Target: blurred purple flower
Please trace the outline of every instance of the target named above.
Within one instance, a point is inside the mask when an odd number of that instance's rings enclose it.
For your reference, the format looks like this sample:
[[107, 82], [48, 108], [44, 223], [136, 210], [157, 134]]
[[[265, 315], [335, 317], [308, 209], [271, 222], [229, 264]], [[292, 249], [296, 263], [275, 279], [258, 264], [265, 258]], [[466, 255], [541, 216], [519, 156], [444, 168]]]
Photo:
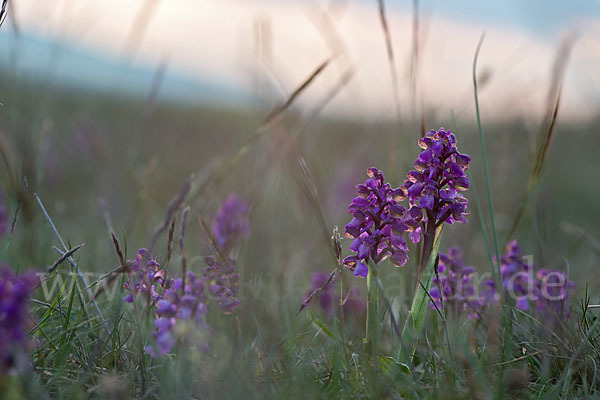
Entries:
[[[447, 254], [441, 253], [439, 255], [438, 273], [433, 279], [430, 294], [438, 308], [442, 309], [442, 303], [444, 304], [444, 308], [457, 315], [465, 312], [469, 318], [478, 318], [479, 312], [482, 307], [488, 303], [488, 297], [480, 296], [473, 284], [473, 275], [475, 271], [474, 267], [464, 265], [462, 251], [457, 247], [451, 247]], [[434, 308], [433, 302], [430, 307]]]
[[215, 300], [217, 304], [225, 314], [230, 314], [240, 303], [236, 296], [239, 283], [239, 274], [234, 272], [235, 266], [235, 259], [229, 258], [227, 263], [219, 261], [214, 257], [210, 256], [205, 259], [207, 265], [203, 270], [203, 276], [207, 283], [209, 291]]
[[343, 311], [345, 315], [354, 315], [358, 316], [364, 313], [366, 309], [366, 299], [361, 296], [359, 289], [355, 287], [351, 287], [343, 296]]
[[5, 203], [4, 194], [1, 188], [0, 191], [0, 237], [2, 237], [7, 232], [8, 228], [8, 211], [7, 207]]
[[500, 256], [500, 265], [504, 290], [516, 300], [516, 308], [525, 311], [529, 310], [543, 314], [547, 317], [556, 317], [566, 314], [566, 301], [568, 300], [569, 292], [574, 286], [574, 282], [567, 279], [566, 274], [562, 271], [542, 268], [538, 269], [532, 264], [530, 264], [522, 257], [520, 248], [517, 241], [510, 241], [506, 247], [506, 254]]
[[[317, 305], [331, 319], [335, 312], [335, 308], [340, 299], [339, 291], [336, 290], [333, 279], [323, 288], [329, 278], [329, 274], [321, 271], [312, 273], [312, 285], [311, 290], [306, 293], [304, 303], [306, 303], [312, 294], [321, 289], [319, 292], [314, 295], [312, 304]], [[344, 314], [353, 315], [360, 315], [366, 310], [366, 300], [361, 297], [358, 289], [353, 287], [348, 290], [342, 297]]]
[[220, 207], [213, 223], [213, 233], [216, 239], [217, 243], [221, 250], [227, 252], [237, 238], [250, 236], [250, 226], [249, 215], [251, 211], [251, 207], [248, 203], [241, 199], [233, 192], [229, 197]]
[[[500, 256], [500, 264], [503, 287], [508, 296], [515, 300], [516, 307], [523, 311], [530, 311], [542, 314], [546, 319], [551, 320], [560, 316], [565, 316], [567, 311], [566, 302], [569, 296], [569, 292], [574, 286], [574, 282], [569, 280], [563, 271], [542, 268], [538, 269], [523, 258], [517, 241], [510, 241], [506, 247], [506, 253]], [[452, 247], [447, 254], [440, 253], [438, 276], [433, 279], [430, 294], [439, 308], [443, 301], [445, 308], [460, 313], [467, 313], [469, 318], [477, 318], [483, 307], [492, 303], [499, 301], [500, 297], [497, 292], [494, 282], [490, 280], [483, 283], [483, 287], [474, 287], [472, 275], [475, 271], [473, 267], [464, 266], [461, 250], [456, 247]]]
[[28, 303], [31, 291], [39, 281], [35, 274], [31, 272], [18, 276], [7, 267], [3, 266], [0, 269], [0, 375], [8, 373], [10, 374], [18, 372], [20, 361], [24, 359], [24, 355], [28, 344], [26, 330], [29, 324]]
[[[178, 341], [189, 340], [193, 335], [203, 336], [211, 330], [204, 320], [207, 312], [207, 297], [210, 293], [224, 313], [230, 313], [240, 303], [236, 297], [236, 292], [239, 281], [239, 275], [234, 272], [234, 260], [230, 259], [227, 265], [217, 262], [212, 256], [206, 259], [207, 266], [201, 276], [189, 271], [184, 278], [173, 279], [165, 277], [165, 273], [157, 262], [146, 249], [140, 249], [134, 261], [130, 262], [131, 271], [124, 287], [130, 291], [124, 300], [132, 303], [139, 294], [145, 300], [147, 305], [155, 311], [154, 330], [155, 343], [144, 350], [153, 357], [158, 357], [172, 351]], [[199, 347], [203, 350], [207, 350], [208, 344], [204, 336], [198, 340]], [[193, 328], [184, 334], [183, 326], [191, 324]]]
[[[197, 343], [202, 350], [208, 351], [208, 343], [204, 335], [211, 331], [205, 320], [209, 295], [223, 312], [229, 315], [240, 303], [237, 297], [237, 289], [239, 285], [239, 274], [235, 273], [235, 260], [227, 255], [236, 239], [248, 236], [250, 232], [249, 214], [252, 208], [233, 193], [220, 207], [213, 224], [213, 233], [216, 239], [216, 256], [205, 257], [206, 266], [199, 275], [189, 271], [182, 279], [165, 279], [165, 273], [144, 248], [140, 250], [135, 262], [134, 279], [126, 283], [126, 288], [130, 288], [131, 294], [125, 299], [132, 302], [137, 294], [143, 293], [148, 296], [148, 303], [155, 308], [156, 313], [154, 339], [154, 345], [146, 347], [146, 351], [153, 357], [170, 353], [178, 342], [191, 340], [193, 335], [199, 336]], [[191, 325], [192, 329], [185, 329]]]
[[424, 209], [426, 216], [425, 221], [431, 218], [436, 220], [435, 227], [445, 222], [451, 224], [456, 221], [464, 224], [468, 200], [459, 193], [470, 188], [470, 182], [465, 173], [471, 161], [471, 156], [459, 153], [456, 144], [456, 137], [451, 131], [442, 128], [438, 130], [430, 130], [424, 137], [419, 140], [419, 145], [423, 150], [414, 163], [415, 170], [411, 170], [407, 175], [407, 179], [401, 187], [407, 192], [410, 206]]
[[[408, 248], [403, 232], [412, 232], [418, 229], [422, 214], [420, 210], [415, 207], [408, 211], [397, 202], [406, 198], [407, 192], [404, 188], [392, 189], [378, 169], [372, 167], [367, 170], [368, 179], [365, 184], [357, 185], [358, 195], [347, 208], [353, 219], [345, 226], [345, 236], [353, 239], [350, 249], [357, 254], [346, 257], [343, 261], [345, 266], [354, 272], [354, 276], [366, 277], [368, 273], [368, 263], [370, 258], [376, 264], [389, 257], [394, 265], [402, 266], [408, 261]], [[416, 239], [412, 235], [410, 239]]]
[[567, 315], [567, 309], [566, 304], [569, 296], [569, 292], [575, 285], [573, 281], [568, 280], [566, 275], [563, 271], [553, 270], [542, 268], [536, 272], [536, 291], [538, 295], [538, 300], [536, 304], [536, 311], [548, 318], [552, 318]]
[[506, 247], [506, 254], [500, 256], [500, 267], [504, 290], [509, 290], [509, 294], [515, 298], [517, 308], [524, 310], [529, 310], [529, 303], [528, 294], [535, 284], [533, 270], [533, 266], [525, 262], [522, 258], [520, 249], [516, 241], [510, 241]]
[[[171, 352], [179, 339], [185, 339], [176, 328], [179, 325], [191, 324], [195, 333], [209, 329], [205, 321], [206, 309], [205, 278], [196, 276], [193, 272], [188, 272], [185, 279], [168, 280], [163, 294], [156, 304], [156, 318], [154, 322], [156, 330], [153, 334], [156, 340], [156, 346], [146, 346], [146, 352], [155, 358]], [[201, 342], [200, 347], [204, 349], [207, 343]]]
[[311, 290], [306, 293], [305, 296], [304, 303], [306, 303], [312, 294], [321, 289], [315, 296], [317, 301], [312, 304], [317, 304], [321, 310], [322, 310], [330, 317], [332, 317], [334, 312], [334, 280], [332, 279], [325, 288], [324, 286], [329, 278], [329, 274], [321, 271], [312, 273], [312, 285]]
[[124, 288], [128, 290], [129, 294], [123, 299], [131, 304], [138, 295], [143, 295], [149, 305], [157, 302], [160, 298], [157, 288], [166, 284], [164, 272], [157, 261], [150, 254], [145, 248], [139, 249], [135, 260], [130, 264], [131, 268], [128, 279], [124, 284]]

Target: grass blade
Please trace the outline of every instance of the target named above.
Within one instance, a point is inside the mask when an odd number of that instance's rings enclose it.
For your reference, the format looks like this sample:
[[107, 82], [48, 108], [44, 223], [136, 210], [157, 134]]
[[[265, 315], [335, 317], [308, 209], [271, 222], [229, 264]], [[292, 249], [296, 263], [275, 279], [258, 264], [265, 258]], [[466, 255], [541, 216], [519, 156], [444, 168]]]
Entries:
[[[67, 259], [72, 266], [76, 273], [84, 288], [86, 288], [87, 293], [94, 307], [96, 312], [106, 331], [109, 336], [110, 334], [110, 330], [107, 324], [97, 303], [94, 298], [93, 294], [87, 283], [85, 278], [82, 274], [76, 262], [72, 257], [73, 256], [68, 256]], [[34, 193], [34, 196], [40, 207], [46, 219], [57, 238], [63, 249], [60, 253], [64, 256], [69, 250], [68, 246], [65, 243], [52, 220], [38, 195]]]

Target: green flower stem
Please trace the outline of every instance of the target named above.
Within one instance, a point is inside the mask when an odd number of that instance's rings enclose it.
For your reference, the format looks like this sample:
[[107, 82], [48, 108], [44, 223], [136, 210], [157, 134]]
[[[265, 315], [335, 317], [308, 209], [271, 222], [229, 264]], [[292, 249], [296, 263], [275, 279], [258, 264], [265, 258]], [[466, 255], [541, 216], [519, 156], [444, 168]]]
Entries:
[[[419, 279], [422, 284], [417, 283], [416, 289], [410, 311], [407, 317], [402, 334], [402, 343], [415, 343], [411, 356], [416, 352], [416, 341], [423, 326], [429, 305], [430, 300], [428, 294], [434, 274], [434, 268], [439, 249], [441, 234], [441, 226], [436, 229], [435, 237], [431, 245], [431, 249], [427, 261]], [[398, 354], [398, 361], [406, 363], [408, 361], [408, 355], [404, 353], [402, 346]]]
[[369, 264], [369, 271], [367, 277], [367, 292], [368, 290], [367, 305], [366, 332], [366, 337], [365, 342], [367, 351], [372, 354], [376, 354], [377, 350], [379, 335], [379, 290], [376, 276], [374, 271], [375, 265], [371, 261]]

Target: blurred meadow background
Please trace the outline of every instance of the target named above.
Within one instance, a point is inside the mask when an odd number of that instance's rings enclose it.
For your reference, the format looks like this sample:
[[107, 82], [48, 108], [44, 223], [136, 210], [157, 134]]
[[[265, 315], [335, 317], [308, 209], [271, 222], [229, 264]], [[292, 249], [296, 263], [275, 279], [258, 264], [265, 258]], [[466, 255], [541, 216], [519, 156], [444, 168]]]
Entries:
[[[322, 398], [498, 398], [511, 395], [542, 398], [598, 396], [597, 352], [581, 361], [579, 344], [593, 337], [577, 323], [594, 319], [595, 309], [579, 314], [582, 302], [599, 303], [600, 214], [598, 210], [600, 157], [600, 4], [596, 1], [502, 1], [230, 0], [63, 0], [59, 1], [11, 0], [0, 33], [0, 186], [5, 198], [11, 232], [0, 238], [0, 260], [18, 271], [43, 271], [60, 256], [53, 247], [59, 244], [33, 194], [37, 194], [69, 248], [85, 243], [74, 255], [81, 270], [102, 276], [120, 265], [110, 233], [113, 229], [126, 259], [134, 259], [138, 248], [150, 248], [161, 264], [167, 259], [169, 223], [175, 219], [176, 239], [181, 226], [181, 210], [190, 206], [184, 239], [188, 270], [201, 271], [211, 246], [200, 217], [211, 224], [220, 205], [234, 192], [251, 205], [251, 233], [235, 250], [240, 305], [228, 316], [209, 310], [207, 320], [212, 329], [210, 354], [153, 360], [139, 348], [137, 336], [150, 343], [152, 326], [141, 329], [121, 296], [96, 298], [113, 332], [107, 340], [85, 297], [74, 301], [66, 325], [61, 307], [32, 303], [32, 318], [46, 321], [43, 334], [38, 329], [29, 371], [0, 385], [5, 398]], [[565, 271], [576, 284], [569, 298], [575, 322], [563, 348], [554, 344], [536, 350], [515, 340], [511, 360], [523, 355], [498, 379], [495, 366], [456, 353], [495, 329], [486, 324], [482, 333], [464, 324], [450, 331], [456, 344], [455, 359], [423, 364], [409, 375], [388, 365], [380, 374], [360, 350], [365, 316], [349, 315], [344, 329], [351, 356], [341, 361], [337, 324], [314, 306], [298, 311], [312, 285], [312, 272], [330, 272], [339, 267], [330, 237], [336, 225], [341, 232], [350, 219], [347, 208], [368, 167], [378, 166], [394, 187], [399, 186], [420, 151], [416, 142], [426, 131], [443, 126], [456, 134], [461, 150], [471, 155], [468, 224], [453, 225], [444, 236], [440, 251], [461, 245], [467, 263], [480, 272], [492, 271], [485, 244], [495, 235], [502, 251], [509, 239], [516, 239], [535, 264]], [[407, 315], [413, 294], [418, 265], [411, 260], [400, 270], [387, 263], [378, 270], [394, 314]], [[480, 114], [487, 153], [482, 155], [473, 92], [473, 59], [484, 32], [476, 73]], [[344, 270], [343, 284], [366, 296], [365, 282]], [[482, 160], [488, 162], [495, 224], [492, 228]], [[388, 320], [382, 354], [399, 345]], [[183, 254], [175, 245], [168, 267], [179, 272]], [[441, 339], [433, 334], [420, 345], [430, 349]], [[355, 378], [331, 378], [339, 368]], [[349, 254], [350, 239], [343, 239], [343, 254]], [[440, 372], [457, 364], [454, 375]], [[57, 268], [71, 270], [66, 261]]]

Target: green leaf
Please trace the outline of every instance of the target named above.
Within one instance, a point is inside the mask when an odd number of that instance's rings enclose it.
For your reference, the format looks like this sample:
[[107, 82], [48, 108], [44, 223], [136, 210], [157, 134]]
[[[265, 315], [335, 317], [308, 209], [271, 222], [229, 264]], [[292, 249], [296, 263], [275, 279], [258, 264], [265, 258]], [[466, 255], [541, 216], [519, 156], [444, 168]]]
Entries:
[[[429, 305], [429, 291], [431, 286], [431, 282], [434, 275], [434, 268], [436, 260], [438, 256], [441, 234], [441, 226], [436, 233], [433, 247], [426, 265], [421, 275], [420, 280], [421, 284], [418, 284], [414, 295], [412, 304], [402, 334], [402, 344], [415, 343], [415, 347], [411, 353], [413, 356], [416, 350], [416, 342], [423, 326]], [[408, 361], [408, 357], [404, 352], [402, 346], [399, 351], [398, 358], [399, 362], [404, 362]]]

